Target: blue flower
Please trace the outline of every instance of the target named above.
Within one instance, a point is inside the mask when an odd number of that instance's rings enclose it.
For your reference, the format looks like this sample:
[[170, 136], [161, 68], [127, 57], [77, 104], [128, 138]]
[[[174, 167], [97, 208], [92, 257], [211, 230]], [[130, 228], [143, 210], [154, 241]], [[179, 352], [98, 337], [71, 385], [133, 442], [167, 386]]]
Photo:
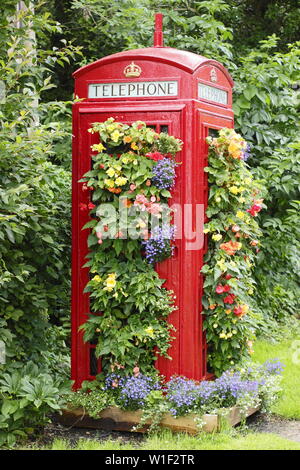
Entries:
[[161, 227], [157, 226], [152, 230], [151, 236], [148, 240], [142, 241], [142, 245], [145, 250], [145, 256], [147, 260], [150, 264], [161, 261], [168, 258], [172, 256], [174, 249], [171, 243], [172, 240], [174, 240], [175, 232], [175, 226], [164, 225]]
[[152, 180], [152, 184], [157, 187], [161, 189], [170, 189], [174, 185], [175, 177], [176, 177], [175, 170], [177, 163], [173, 160], [169, 158], [164, 158], [159, 160], [152, 170], [153, 175]]

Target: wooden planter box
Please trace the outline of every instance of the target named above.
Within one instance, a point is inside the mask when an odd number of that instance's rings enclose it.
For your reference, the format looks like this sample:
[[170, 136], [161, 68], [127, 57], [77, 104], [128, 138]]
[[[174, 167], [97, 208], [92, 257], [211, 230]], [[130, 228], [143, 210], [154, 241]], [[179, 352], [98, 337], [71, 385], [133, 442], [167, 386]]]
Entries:
[[[80, 408], [76, 409], [65, 409], [59, 417], [59, 422], [64, 425], [68, 426], [107, 430], [114, 431], [146, 432], [148, 430], [150, 423], [142, 428], [135, 430], [132, 429], [139, 423], [142, 415], [142, 411], [124, 411], [117, 407], [108, 407], [99, 414], [99, 418], [95, 419], [86, 414], [85, 410]], [[172, 431], [185, 432], [196, 435], [199, 431], [195, 419], [200, 416], [196, 414], [190, 414], [186, 416], [175, 418], [169, 414], [166, 414], [160, 424], [161, 427], [171, 429]], [[204, 423], [202, 430], [206, 432], [216, 432], [220, 430], [221, 420], [220, 416], [216, 414], [207, 414], [200, 417]], [[241, 422], [242, 418], [238, 407], [228, 408], [228, 415], [223, 417], [231, 427]], [[258, 411], [258, 408], [249, 408], [247, 414], [248, 417]]]

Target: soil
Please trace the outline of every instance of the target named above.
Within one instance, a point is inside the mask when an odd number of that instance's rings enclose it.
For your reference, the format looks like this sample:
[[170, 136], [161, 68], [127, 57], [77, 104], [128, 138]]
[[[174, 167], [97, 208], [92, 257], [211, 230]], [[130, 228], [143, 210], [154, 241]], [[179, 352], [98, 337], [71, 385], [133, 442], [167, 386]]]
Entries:
[[96, 429], [85, 428], [67, 427], [62, 425], [56, 421], [55, 416], [51, 422], [38, 434], [38, 439], [34, 438], [32, 439], [34, 447], [41, 447], [50, 445], [56, 439], [61, 439], [66, 440], [71, 447], [75, 447], [77, 442], [80, 440], [90, 440], [102, 442], [106, 440], [113, 440], [120, 443], [130, 443], [137, 447], [138, 447], [147, 436], [139, 433], [111, 431], [107, 431]]

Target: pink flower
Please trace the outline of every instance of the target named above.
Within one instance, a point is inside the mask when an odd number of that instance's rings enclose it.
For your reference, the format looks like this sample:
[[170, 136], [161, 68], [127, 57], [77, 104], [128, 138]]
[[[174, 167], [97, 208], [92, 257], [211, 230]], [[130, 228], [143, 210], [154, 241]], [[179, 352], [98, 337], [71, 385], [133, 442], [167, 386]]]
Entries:
[[155, 196], [151, 196], [150, 200], [151, 202], [155, 202], [156, 201], [156, 197]]
[[147, 180], [146, 182], [146, 186], [151, 186], [151, 180]]
[[150, 214], [155, 215], [159, 215], [161, 211], [162, 213], [162, 208], [160, 204], [156, 203], [152, 203], [148, 209], [147, 210]]
[[136, 185], [132, 183], [131, 185], [130, 183], [130, 190], [133, 191], [136, 189]]
[[140, 374], [140, 370], [138, 366], [137, 366], [133, 368], [133, 372], [135, 377], [136, 377]]
[[218, 285], [217, 285], [216, 289], [216, 293], [221, 294], [224, 292], [224, 289], [222, 285], [220, 284]]

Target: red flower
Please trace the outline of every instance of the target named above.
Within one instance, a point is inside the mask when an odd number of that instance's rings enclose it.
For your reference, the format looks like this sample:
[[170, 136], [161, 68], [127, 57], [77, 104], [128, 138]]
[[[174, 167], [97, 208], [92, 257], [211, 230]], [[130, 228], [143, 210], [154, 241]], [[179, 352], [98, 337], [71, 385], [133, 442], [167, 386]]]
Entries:
[[256, 216], [258, 212], [260, 212], [262, 208], [262, 205], [259, 203], [263, 201], [264, 200], [259, 200], [258, 202], [254, 201], [254, 203], [250, 209], [247, 209], [247, 212], [251, 214], [252, 216]]
[[84, 211], [88, 209], [88, 208], [87, 204], [83, 203], [80, 203], [79, 205], [80, 211]]
[[151, 160], [158, 161], [163, 159], [165, 157], [159, 152], [150, 152], [145, 155], [145, 156], [151, 159]]
[[229, 280], [233, 277], [229, 274], [226, 274], [225, 277], [226, 280]]
[[94, 204], [90, 202], [87, 207], [88, 207], [89, 210], [92, 210], [97, 206], [95, 205]]
[[235, 296], [234, 294], [230, 294], [224, 298], [223, 301], [223, 302], [229, 304], [233, 304], [234, 302]]
[[243, 310], [241, 306], [237, 306], [239, 307], [235, 307], [234, 310], [234, 315], [238, 316], [239, 317], [243, 315]]
[[231, 288], [231, 286], [229, 285], [224, 285], [223, 288], [223, 292], [230, 292]]

